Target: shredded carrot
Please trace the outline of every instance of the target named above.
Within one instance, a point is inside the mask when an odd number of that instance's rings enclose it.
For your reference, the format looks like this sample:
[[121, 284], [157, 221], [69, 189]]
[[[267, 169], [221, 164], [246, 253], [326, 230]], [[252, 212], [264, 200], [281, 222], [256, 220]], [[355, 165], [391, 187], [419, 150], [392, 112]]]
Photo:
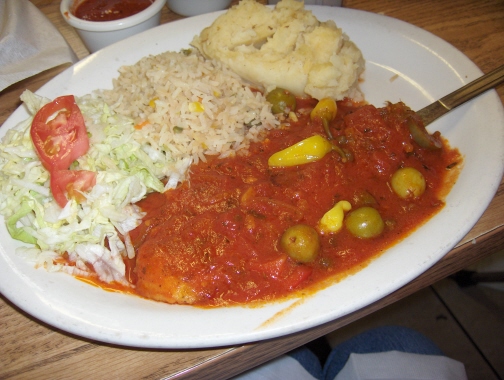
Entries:
[[134, 126], [135, 129], [140, 130], [148, 124], [149, 124], [149, 121], [147, 120], [144, 121], [139, 123]]

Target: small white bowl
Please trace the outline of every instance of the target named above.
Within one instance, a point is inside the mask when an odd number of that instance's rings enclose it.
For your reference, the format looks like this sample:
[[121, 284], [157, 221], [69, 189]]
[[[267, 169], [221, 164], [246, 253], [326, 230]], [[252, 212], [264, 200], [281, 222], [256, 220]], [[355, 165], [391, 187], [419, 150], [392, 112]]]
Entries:
[[167, 0], [167, 5], [169, 9], [176, 13], [180, 15], [187, 16], [194, 16], [206, 13], [222, 10], [226, 8], [231, 4], [231, 0]]
[[61, 13], [66, 22], [74, 28], [90, 52], [94, 52], [104, 47], [138, 33], [156, 26], [160, 24], [161, 9], [165, 4], [167, 0], [156, 0], [146, 9], [138, 13], [128, 17], [112, 21], [102, 21], [98, 22], [79, 19], [72, 14], [72, 10], [83, 0], [62, 0], [60, 7]]

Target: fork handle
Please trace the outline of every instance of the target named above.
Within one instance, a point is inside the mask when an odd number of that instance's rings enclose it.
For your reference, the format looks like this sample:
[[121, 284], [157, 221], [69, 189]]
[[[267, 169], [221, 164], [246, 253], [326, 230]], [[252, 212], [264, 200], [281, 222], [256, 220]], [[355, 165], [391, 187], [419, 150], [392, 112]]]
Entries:
[[504, 81], [504, 65], [501, 66], [460, 88], [416, 112], [423, 120], [425, 126], [429, 124], [454, 108], [458, 106], [488, 90], [497, 86]]

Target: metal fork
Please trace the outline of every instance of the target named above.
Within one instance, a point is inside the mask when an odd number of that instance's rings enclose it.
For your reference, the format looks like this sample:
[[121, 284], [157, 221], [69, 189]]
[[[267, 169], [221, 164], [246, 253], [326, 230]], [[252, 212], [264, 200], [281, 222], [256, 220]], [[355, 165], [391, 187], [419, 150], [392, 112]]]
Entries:
[[504, 81], [504, 64], [489, 73], [484, 75], [429, 105], [416, 112], [422, 119], [425, 126], [442, 116], [456, 107], [488, 90], [497, 86]]

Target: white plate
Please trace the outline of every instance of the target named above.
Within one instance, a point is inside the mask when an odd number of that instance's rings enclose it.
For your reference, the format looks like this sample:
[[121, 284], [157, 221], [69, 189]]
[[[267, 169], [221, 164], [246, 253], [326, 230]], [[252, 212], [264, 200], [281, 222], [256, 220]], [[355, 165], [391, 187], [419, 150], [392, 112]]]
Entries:
[[[281, 336], [316, 326], [343, 316], [382, 298], [406, 284], [430, 267], [462, 239], [480, 217], [492, 198], [500, 182], [504, 164], [504, 114], [502, 105], [495, 91], [490, 91], [447, 115], [432, 126], [449, 139], [465, 155], [465, 164], [458, 181], [447, 199], [446, 207], [425, 225], [408, 238], [385, 253], [360, 272], [305, 299], [271, 304], [257, 308], [237, 307], [209, 309], [163, 304], [123, 294], [107, 292], [79, 281], [68, 275], [33, 268], [14, 253], [18, 243], [10, 239], [3, 222], [0, 227], [0, 290], [9, 300], [34, 317], [67, 332], [99, 341], [130, 346], [156, 348], [193, 348], [237, 344]], [[463, 54], [442, 40], [419, 28], [388, 17], [342, 8], [310, 7], [320, 20], [333, 19], [361, 49], [367, 61], [365, 79], [362, 88], [369, 102], [381, 107], [385, 101], [403, 101], [414, 109], [418, 109], [481, 75], [480, 70]], [[185, 48], [202, 27], [210, 24], [219, 12], [163, 25], [113, 45], [86, 58], [52, 80], [37, 92], [51, 98], [67, 93], [83, 95], [97, 88], [110, 87], [120, 65], [134, 63], [146, 55]], [[8, 119], [0, 130], [0, 136], [28, 115], [21, 107]]]

